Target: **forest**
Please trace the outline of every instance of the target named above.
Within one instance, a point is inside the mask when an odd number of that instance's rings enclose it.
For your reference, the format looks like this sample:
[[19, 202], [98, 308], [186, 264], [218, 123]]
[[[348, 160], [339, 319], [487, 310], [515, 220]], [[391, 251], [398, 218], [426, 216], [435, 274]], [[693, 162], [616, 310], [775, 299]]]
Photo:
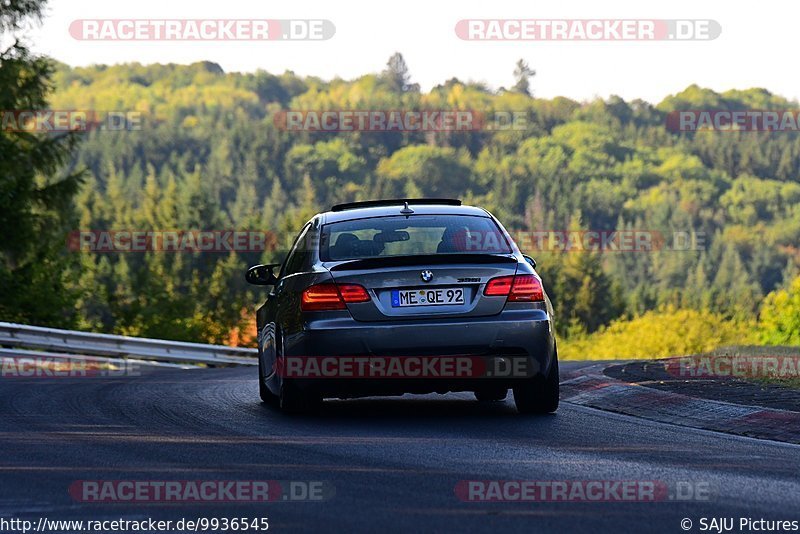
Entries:
[[[55, 63], [44, 73], [52, 87], [36, 104], [50, 109], [137, 112], [142, 119], [135, 129], [95, 129], [70, 136], [70, 155], [32, 174], [31, 183], [46, 186], [48, 180], [75, 186], [59, 192], [60, 202], [42, 203], [33, 196], [21, 211], [26, 217], [2, 220], [7, 239], [2, 247], [0, 316], [3, 320], [132, 335], [253, 346], [255, 308], [264, 298], [263, 290], [246, 285], [242, 272], [253, 263], [282, 261], [294, 233], [310, 216], [340, 202], [391, 197], [453, 197], [488, 209], [513, 232], [644, 232], [665, 237], [667, 245], [649, 250], [581, 250], [519, 243], [536, 261], [556, 311], [556, 327], [567, 357], [626, 357], [698, 352], [731, 343], [800, 344], [800, 136], [795, 132], [708, 131], [680, 132], [666, 128], [669, 113], [682, 110], [789, 110], [799, 105], [761, 88], [717, 92], [694, 85], [657, 103], [613, 97], [583, 102], [536, 97], [530, 69], [517, 67], [517, 85], [493, 90], [482, 84], [452, 78], [424, 93], [413, 81], [412, 70], [397, 53], [381, 71], [350, 80], [326, 80], [286, 73], [227, 73], [215, 63], [73, 67]], [[489, 116], [506, 112], [527, 118], [524, 128], [481, 128], [468, 131], [327, 131], [287, 130], [279, 119], [291, 110], [467, 110]], [[275, 245], [262, 252], [92, 252], [67, 246], [71, 231], [256, 230], [276, 237]], [[686, 237], [693, 247], [668, 246], [675, 235]], [[3, 131], [3, 143], [23, 134]]]

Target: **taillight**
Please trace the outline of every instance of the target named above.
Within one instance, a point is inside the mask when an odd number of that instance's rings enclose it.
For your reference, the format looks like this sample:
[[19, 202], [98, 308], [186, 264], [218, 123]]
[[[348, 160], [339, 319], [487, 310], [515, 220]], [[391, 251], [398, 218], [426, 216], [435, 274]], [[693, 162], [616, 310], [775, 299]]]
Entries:
[[318, 284], [308, 287], [303, 291], [301, 301], [301, 310], [306, 311], [317, 311], [346, 309], [345, 304], [335, 284]]
[[347, 303], [353, 303], [366, 302], [370, 300], [369, 294], [368, 294], [366, 289], [362, 286], [357, 284], [340, 284], [338, 287], [343, 299]]
[[484, 291], [484, 295], [489, 296], [507, 296], [511, 289], [513, 283], [514, 275], [499, 277], [489, 280]]
[[538, 278], [532, 275], [518, 275], [514, 277], [514, 281], [508, 301], [517, 301], [536, 302], [544, 300], [544, 294], [541, 282]]
[[346, 309], [346, 303], [350, 303], [365, 302], [370, 300], [368, 293], [364, 287], [356, 284], [345, 284], [337, 285], [333, 283], [314, 284], [303, 291], [301, 299], [301, 311], [316, 311], [339, 310]]
[[509, 302], [535, 302], [544, 301], [544, 292], [540, 280], [536, 277], [532, 275], [512, 275], [499, 277], [489, 280], [484, 291], [484, 295], [489, 296], [507, 296]]

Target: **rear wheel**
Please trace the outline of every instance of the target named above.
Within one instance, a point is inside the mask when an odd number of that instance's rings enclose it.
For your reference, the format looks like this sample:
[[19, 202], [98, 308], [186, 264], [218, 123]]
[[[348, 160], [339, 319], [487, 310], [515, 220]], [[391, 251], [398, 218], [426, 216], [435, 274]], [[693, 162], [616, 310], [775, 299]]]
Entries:
[[264, 403], [272, 405], [276, 405], [279, 397], [272, 393], [265, 384], [263, 376], [261, 375], [261, 371], [259, 371], [259, 394], [261, 399]]
[[504, 401], [507, 397], [508, 389], [482, 389], [474, 392], [476, 399], [481, 402], [493, 402]]
[[[263, 403], [273, 405], [277, 405], [278, 401], [278, 396], [271, 392], [265, 384], [266, 380], [266, 370], [263, 362], [264, 358], [259, 349], [258, 367], [259, 379], [259, 395]], [[274, 350], [274, 339], [273, 342], [265, 345], [268, 349], [265, 350]], [[259, 340], [259, 344], [260, 350], [262, 346]], [[272, 361], [274, 361], [273, 357]]]
[[514, 399], [518, 412], [525, 414], [543, 414], [555, 412], [559, 404], [559, 376], [557, 352], [555, 350], [549, 373], [545, 376], [539, 375], [525, 381], [525, 383], [513, 389]]

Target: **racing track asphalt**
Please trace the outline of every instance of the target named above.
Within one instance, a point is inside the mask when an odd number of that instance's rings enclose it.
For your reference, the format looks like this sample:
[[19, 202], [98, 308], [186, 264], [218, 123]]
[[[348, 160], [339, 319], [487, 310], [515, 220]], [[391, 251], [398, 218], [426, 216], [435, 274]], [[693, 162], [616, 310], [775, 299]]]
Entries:
[[[785, 520], [800, 520], [800, 447], [651, 422], [563, 403], [556, 416], [518, 416], [512, 402], [480, 404], [469, 394], [338, 401], [327, 401], [320, 415], [291, 418], [258, 402], [255, 367], [199, 370], [156, 370], [131, 378], [0, 379], [0, 517], [71, 519], [234, 517], [269, 517], [269, 531], [358, 532], [682, 532], [680, 520], [690, 518], [697, 533], [701, 516]], [[283, 502], [236, 504], [107, 504], [75, 502], [66, 490], [75, 480], [322, 480], [334, 485], [336, 496], [324, 502]], [[636, 480], [709, 485], [712, 493], [708, 500], [648, 502], [471, 503], [459, 501], [453, 490], [459, 480]], [[564, 362], [561, 374], [587, 364]]]

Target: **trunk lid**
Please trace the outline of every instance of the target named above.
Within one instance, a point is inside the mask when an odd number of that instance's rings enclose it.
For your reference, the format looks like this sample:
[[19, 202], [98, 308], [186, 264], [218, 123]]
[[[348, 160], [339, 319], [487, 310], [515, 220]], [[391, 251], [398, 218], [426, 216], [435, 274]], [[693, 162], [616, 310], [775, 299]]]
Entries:
[[[359, 321], [371, 321], [458, 317], [474, 317], [495, 315], [501, 312], [506, 302], [506, 297], [487, 297], [482, 294], [487, 281], [498, 276], [515, 275], [518, 261], [512, 254], [436, 254], [426, 255], [372, 258], [323, 263], [336, 282], [359, 284], [366, 288], [370, 296], [370, 302], [347, 304], [352, 317]], [[423, 280], [423, 272], [432, 275], [428, 281]]]

